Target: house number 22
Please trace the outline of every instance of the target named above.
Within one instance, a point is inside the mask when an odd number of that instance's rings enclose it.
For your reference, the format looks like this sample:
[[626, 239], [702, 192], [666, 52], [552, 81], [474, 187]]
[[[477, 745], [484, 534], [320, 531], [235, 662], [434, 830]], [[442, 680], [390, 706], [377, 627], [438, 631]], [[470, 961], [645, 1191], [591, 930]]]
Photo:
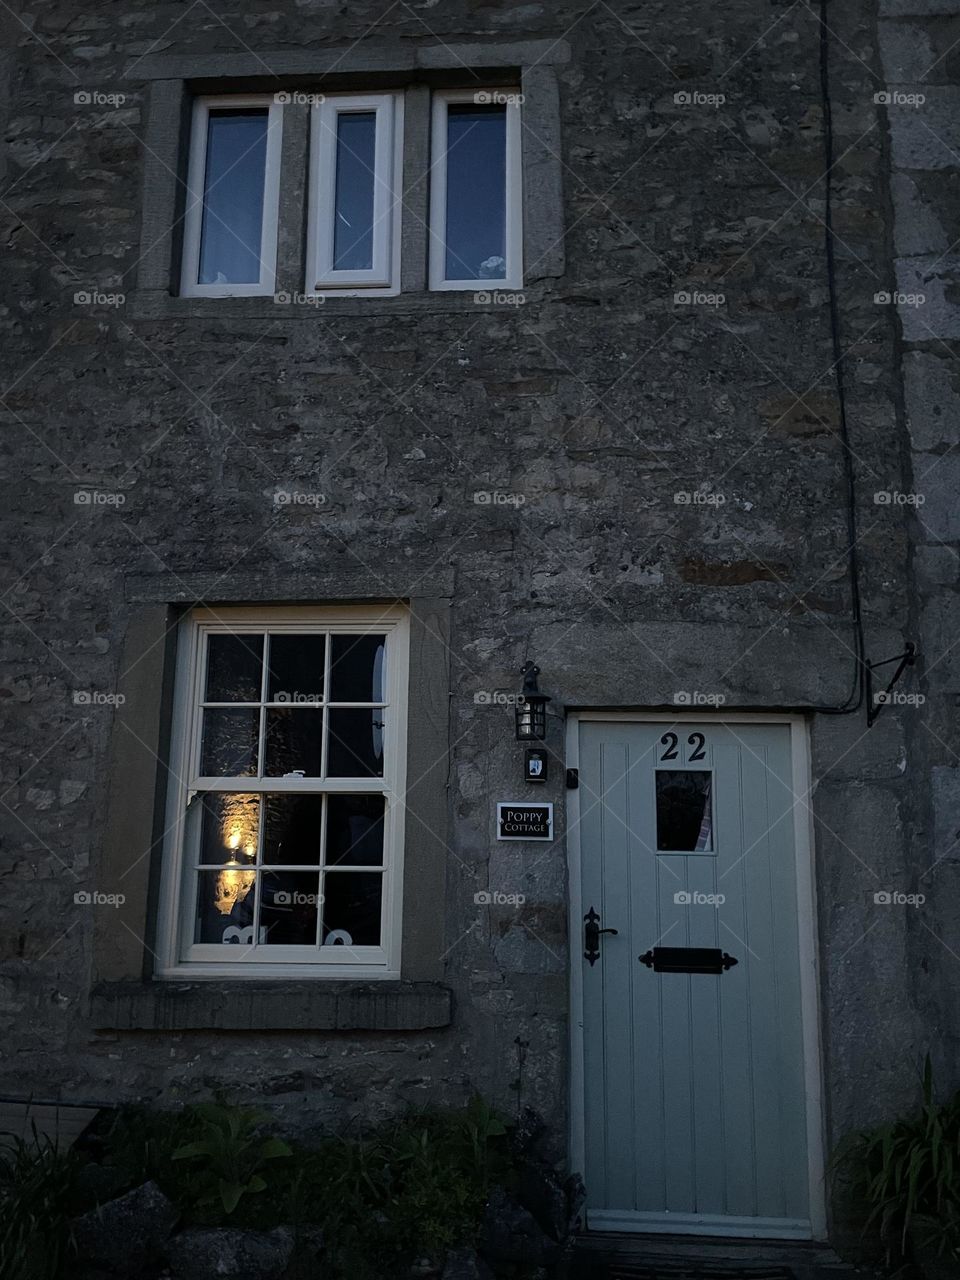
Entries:
[[[661, 762], [679, 759], [678, 746], [678, 735], [672, 732], [667, 732], [660, 738], [660, 744], [666, 748], [660, 758]], [[687, 740], [687, 744], [694, 748], [688, 758], [690, 762], [705, 760], [705, 736], [701, 733], [695, 732], [690, 734]]]

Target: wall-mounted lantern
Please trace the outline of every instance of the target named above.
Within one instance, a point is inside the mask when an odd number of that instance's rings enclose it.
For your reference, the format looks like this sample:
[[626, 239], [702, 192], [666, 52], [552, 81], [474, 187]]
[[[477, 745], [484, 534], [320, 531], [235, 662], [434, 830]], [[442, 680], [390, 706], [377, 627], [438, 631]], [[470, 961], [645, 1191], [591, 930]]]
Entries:
[[524, 664], [522, 672], [524, 678], [521, 696], [515, 708], [516, 724], [516, 739], [521, 742], [542, 741], [546, 736], [546, 704], [552, 699], [539, 691], [537, 678], [541, 671], [531, 660]]

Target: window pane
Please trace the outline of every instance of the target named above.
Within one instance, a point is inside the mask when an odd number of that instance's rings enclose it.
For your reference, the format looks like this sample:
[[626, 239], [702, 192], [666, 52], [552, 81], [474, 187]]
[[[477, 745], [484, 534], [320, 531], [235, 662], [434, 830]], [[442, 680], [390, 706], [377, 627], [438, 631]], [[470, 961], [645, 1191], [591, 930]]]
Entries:
[[332, 709], [329, 713], [329, 727], [327, 771], [330, 777], [356, 777], [383, 776], [383, 747], [384, 709], [372, 709]]
[[269, 945], [316, 945], [319, 907], [319, 872], [284, 872], [265, 872], [261, 892], [261, 938]]
[[242, 702], [260, 702], [263, 644], [263, 635], [213, 635], [208, 638], [208, 661], [205, 700], [213, 702], [237, 701]]
[[240, 793], [204, 793], [193, 802], [199, 806], [202, 814], [199, 848], [191, 851], [199, 864], [219, 864], [234, 863], [245, 866], [255, 863], [257, 853], [260, 797], [256, 794]]
[[657, 849], [681, 852], [711, 852], [713, 847], [712, 834], [711, 773], [706, 771], [677, 771], [657, 770], [656, 778]]
[[269, 652], [268, 700], [293, 703], [315, 703], [323, 700], [326, 636], [313, 634], [290, 635], [284, 634], [271, 634]]
[[323, 927], [323, 946], [344, 945], [379, 945], [382, 886], [382, 876], [378, 873], [328, 872], [324, 878]]
[[212, 110], [208, 119], [199, 276], [198, 283], [257, 283], [261, 273], [260, 260], [267, 139], [267, 109]]
[[308, 777], [318, 777], [321, 772], [321, 754], [323, 714], [321, 709], [302, 708], [298, 709], [269, 709], [266, 713], [266, 757], [264, 776], [279, 777], [299, 772]]
[[326, 865], [340, 864], [380, 866], [383, 862], [383, 835], [384, 799], [382, 795], [329, 795], [328, 802], [326, 853]]
[[376, 113], [371, 112], [343, 112], [336, 115], [337, 126], [333, 268], [339, 270], [365, 270], [373, 267], [373, 245]]
[[502, 279], [506, 274], [506, 107], [451, 103], [448, 107], [445, 254], [445, 278], [449, 280]]
[[332, 635], [331, 680], [331, 702], [383, 702], [384, 678], [384, 653], [385, 637], [381, 635], [341, 635]]
[[225, 868], [221, 870], [203, 871], [199, 873], [198, 897], [194, 939], [197, 943], [219, 943], [250, 946], [253, 942], [256, 871], [239, 868]]
[[255, 708], [233, 709], [204, 709], [203, 716], [203, 731], [200, 774], [211, 777], [256, 776], [257, 770], [259, 723], [259, 710]]
[[321, 861], [322, 801], [321, 795], [274, 795], [264, 797], [265, 823], [263, 850], [263, 862], [270, 864], [287, 864], [319, 866]]

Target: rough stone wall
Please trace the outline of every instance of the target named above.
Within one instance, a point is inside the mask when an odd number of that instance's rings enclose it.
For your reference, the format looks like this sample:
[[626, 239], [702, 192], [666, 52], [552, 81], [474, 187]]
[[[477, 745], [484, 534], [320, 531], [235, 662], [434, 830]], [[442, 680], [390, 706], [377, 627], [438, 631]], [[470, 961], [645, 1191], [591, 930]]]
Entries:
[[[287, 1104], [299, 1114], [369, 1116], [405, 1101], [462, 1097], [472, 1086], [512, 1107], [518, 1079], [517, 1039], [527, 1042], [521, 1100], [541, 1108], [564, 1134], [567, 1046], [566, 876], [562, 842], [545, 854], [493, 843], [493, 804], [522, 790], [509, 710], [475, 701], [478, 692], [516, 689], [521, 662], [535, 656], [555, 706], [671, 706], [680, 692], [717, 693], [741, 709], [843, 702], [854, 677], [843, 485], [824, 248], [823, 116], [815, 13], [759, 0], [526, 4], [473, 0], [417, 5], [282, 0], [268, 8], [24, 1], [20, 19], [6, 19], [4, 64], [10, 76], [4, 204], [3, 417], [13, 569], [8, 584], [2, 970], [3, 1091], [85, 1100], [194, 1096], [218, 1087]], [[420, 1035], [94, 1035], [86, 1018], [92, 920], [72, 904], [77, 887], [95, 887], [112, 726], [110, 706], [74, 706], [73, 690], [113, 690], [127, 617], [126, 577], [203, 570], [267, 580], [280, 574], [454, 570], [450, 801], [454, 836], [448, 875], [448, 978], [457, 998], [450, 1030]], [[340, 48], [359, 38], [381, 42], [566, 37], [574, 56], [560, 74], [567, 272], [520, 308], [398, 317], [381, 308], [332, 320], [316, 307], [272, 319], [143, 320], [121, 306], [74, 304], [77, 292], [133, 293], [140, 215], [144, 86], [122, 72], [142, 53]], [[917, 972], [919, 922], [874, 908], [873, 891], [915, 881], [928, 757], [910, 707], [891, 707], [868, 736], [862, 717], [813, 717], [825, 1070], [833, 1133], [893, 1107], [913, 1078], [911, 1056], [934, 1038], [921, 1021], [934, 1006], [955, 1035], [957, 1014], [944, 1003], [952, 959], [931, 942]], [[873, 503], [875, 490], [904, 489], [894, 308], [873, 302], [892, 282], [876, 14], [854, 2], [831, 14], [838, 287], [852, 439], [857, 461], [865, 624], [872, 658], [897, 653], [914, 622], [908, 578], [910, 511]], [[933, 344], [919, 341], [909, 357], [944, 397], [948, 375]], [[473, 893], [486, 886], [527, 896], [520, 914], [477, 908]], [[957, 581], [955, 561], [928, 547], [923, 589]], [[323, 509], [274, 507], [277, 484], [326, 494]], [[914, 447], [930, 452], [942, 440], [922, 405], [912, 419]], [[126, 94], [120, 106], [77, 105], [75, 93]], [[122, 495], [123, 503], [76, 505], [80, 488]], [[522, 503], [476, 503], [477, 491], [522, 495]], [[950, 177], [932, 165], [923, 180], [946, 192]], [[546, 794], [562, 810], [561, 767]], [[562, 724], [552, 720], [550, 746], [562, 754]]]

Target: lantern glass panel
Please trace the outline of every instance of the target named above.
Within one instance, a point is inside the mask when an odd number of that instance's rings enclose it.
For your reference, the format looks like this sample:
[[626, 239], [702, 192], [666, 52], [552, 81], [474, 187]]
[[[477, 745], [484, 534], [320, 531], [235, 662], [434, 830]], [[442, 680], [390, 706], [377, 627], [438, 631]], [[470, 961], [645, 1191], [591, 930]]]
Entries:
[[525, 700], [517, 705], [516, 712], [516, 735], [518, 740], [541, 740], [545, 737], [546, 723], [546, 699], [536, 698], [526, 695]]

